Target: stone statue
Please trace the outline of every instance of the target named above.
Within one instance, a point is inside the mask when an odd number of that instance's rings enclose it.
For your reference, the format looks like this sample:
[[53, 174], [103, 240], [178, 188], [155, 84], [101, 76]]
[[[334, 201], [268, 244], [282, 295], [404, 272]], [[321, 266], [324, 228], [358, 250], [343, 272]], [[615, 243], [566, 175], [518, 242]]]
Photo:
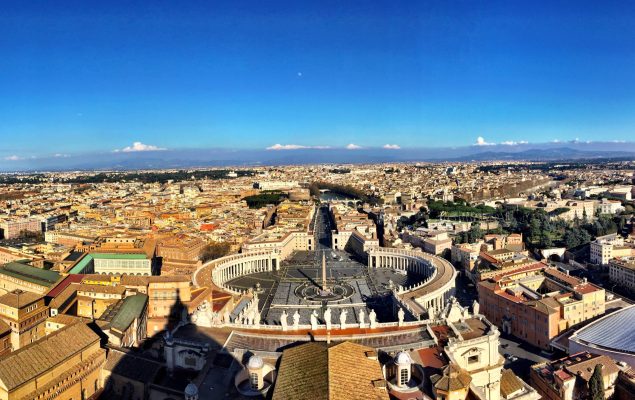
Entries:
[[293, 328], [294, 330], [298, 330], [299, 329], [299, 325], [300, 315], [297, 310], [296, 310], [293, 316]]
[[331, 328], [331, 309], [329, 308], [328, 307], [324, 313], [324, 317], [327, 328], [327, 330], [330, 330]]
[[365, 320], [365, 315], [363, 307], [362, 309], [361, 307], [358, 314], [359, 326], [362, 329], [366, 327]]
[[472, 306], [472, 311], [473, 315], [478, 315], [480, 310], [480, 306], [478, 302], [475, 300], [474, 299]]
[[311, 329], [313, 330], [317, 330], [317, 313], [314, 309], [310, 317], [311, 325]]
[[398, 326], [403, 326], [404, 319], [405, 315], [405, 313], [403, 310], [403, 308], [399, 308], [398, 313], [397, 311], [398, 319]]
[[254, 321], [254, 325], [260, 325], [261, 317], [261, 315], [259, 311], [257, 311], [255, 312]]
[[254, 314], [252, 310], [247, 316], [246, 320], [248, 325], [252, 325], [253, 323], [254, 318]]
[[288, 328], [288, 315], [286, 311], [287, 310], [283, 310], [280, 320], [283, 330], [284, 331], [286, 331]]
[[342, 310], [340, 313], [340, 329], [345, 329], [346, 327], [346, 322], [347, 312], [346, 310]]
[[374, 310], [372, 308], [369, 314], [370, 329], [374, 329], [377, 327], [376, 314]]
[[229, 322], [230, 324], [230, 314], [228, 310], [225, 310], [223, 317], [224, 323], [228, 324]]

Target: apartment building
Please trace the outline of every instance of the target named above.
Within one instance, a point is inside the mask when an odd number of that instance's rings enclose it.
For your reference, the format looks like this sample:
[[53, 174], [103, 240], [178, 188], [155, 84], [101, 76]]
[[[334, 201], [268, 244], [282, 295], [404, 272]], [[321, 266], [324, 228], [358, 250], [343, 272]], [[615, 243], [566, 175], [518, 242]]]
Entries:
[[590, 245], [590, 263], [598, 265], [607, 265], [612, 258], [624, 257], [632, 255], [634, 252], [632, 246], [625, 246], [624, 239], [617, 234], [609, 234], [595, 239]]
[[635, 290], [635, 256], [628, 257], [614, 258], [609, 261], [609, 278], [611, 282], [628, 289]]
[[480, 309], [481, 313], [507, 333], [512, 334], [540, 348], [548, 349], [553, 338], [571, 327], [605, 312], [605, 290], [586, 281], [566, 274], [554, 268], [542, 268], [530, 274], [521, 274], [504, 276], [479, 282], [478, 287]]
[[27, 233], [38, 234], [42, 232], [41, 224], [38, 220], [26, 218], [27, 219], [12, 219], [0, 221], [0, 239], [12, 239], [20, 237], [22, 234]]
[[616, 362], [607, 356], [584, 352], [571, 355], [558, 360], [534, 365], [530, 368], [530, 382], [544, 400], [563, 400], [591, 398], [589, 382], [596, 365], [601, 365], [602, 377], [605, 394], [603, 398], [610, 398], [613, 394], [620, 369]]

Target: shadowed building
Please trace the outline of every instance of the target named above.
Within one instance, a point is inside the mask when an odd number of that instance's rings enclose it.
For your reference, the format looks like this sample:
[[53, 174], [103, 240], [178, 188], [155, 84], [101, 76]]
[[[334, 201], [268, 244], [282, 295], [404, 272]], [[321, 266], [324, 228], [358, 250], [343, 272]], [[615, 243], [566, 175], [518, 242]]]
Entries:
[[312, 399], [316, 400], [325, 399], [389, 399], [376, 351], [372, 348], [349, 342], [332, 345], [322, 342], [310, 342], [305, 344], [290, 348], [283, 352], [273, 393], [273, 400]]

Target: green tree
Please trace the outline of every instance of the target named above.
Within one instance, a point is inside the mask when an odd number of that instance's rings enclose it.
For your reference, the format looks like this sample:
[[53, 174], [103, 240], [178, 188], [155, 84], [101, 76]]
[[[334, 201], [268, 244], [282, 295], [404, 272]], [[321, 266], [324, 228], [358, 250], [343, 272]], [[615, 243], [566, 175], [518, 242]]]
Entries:
[[604, 386], [602, 374], [602, 364], [596, 364], [592, 375], [589, 381], [589, 385], [590, 397], [591, 400], [604, 400], [605, 397], [604, 392]]
[[225, 242], [211, 242], [204, 248], [201, 254], [200, 258], [202, 262], [206, 262], [212, 260], [222, 257], [228, 254], [230, 250], [230, 244]]

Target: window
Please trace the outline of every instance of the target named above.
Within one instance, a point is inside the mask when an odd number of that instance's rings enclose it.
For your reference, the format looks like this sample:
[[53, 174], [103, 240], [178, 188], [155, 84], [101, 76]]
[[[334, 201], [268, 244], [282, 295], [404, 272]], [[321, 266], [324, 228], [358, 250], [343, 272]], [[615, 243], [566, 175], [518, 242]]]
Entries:
[[253, 373], [251, 374], [250, 375], [250, 380], [251, 388], [255, 390], [258, 390], [258, 381], [259, 381], [257, 373]]
[[468, 364], [474, 364], [479, 362], [479, 356], [477, 355], [472, 355], [474, 356], [469, 356], [467, 362], [468, 360]]
[[400, 371], [400, 385], [403, 385], [407, 384], [408, 380], [408, 369], [404, 368], [403, 367]]

